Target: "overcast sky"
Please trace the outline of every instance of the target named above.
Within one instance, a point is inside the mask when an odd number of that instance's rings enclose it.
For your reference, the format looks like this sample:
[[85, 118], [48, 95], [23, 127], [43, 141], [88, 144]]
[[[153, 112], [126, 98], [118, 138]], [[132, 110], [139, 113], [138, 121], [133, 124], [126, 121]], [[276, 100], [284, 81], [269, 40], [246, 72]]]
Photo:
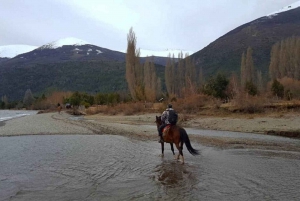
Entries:
[[75, 37], [89, 42], [96, 45], [113, 50], [124, 51], [127, 45], [127, 33], [132, 26], [137, 38], [137, 47], [144, 49], [155, 50], [176, 49], [192, 51], [196, 52], [226, 33], [231, 30], [243, 24], [278, 10], [298, 0], [184, 0], [72, 0], [0, 0], [0, 45], [24, 44], [38, 46], [66, 37]]

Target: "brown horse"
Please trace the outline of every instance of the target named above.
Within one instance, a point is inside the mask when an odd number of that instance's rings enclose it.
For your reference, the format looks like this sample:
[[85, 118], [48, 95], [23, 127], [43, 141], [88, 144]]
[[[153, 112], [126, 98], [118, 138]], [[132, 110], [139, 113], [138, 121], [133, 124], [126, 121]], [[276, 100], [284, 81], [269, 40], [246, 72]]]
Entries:
[[[185, 129], [176, 125], [169, 125], [165, 127], [163, 133], [163, 140], [165, 141], [161, 143], [162, 153], [162, 157], [164, 154], [164, 142], [168, 143], [170, 143], [173, 154], [175, 156], [173, 145], [173, 142], [177, 148], [179, 152], [178, 157], [177, 155], [177, 159], [178, 161], [181, 154], [182, 159], [182, 163], [184, 163], [184, 159], [182, 149], [183, 151], [183, 144], [185, 144], [188, 151], [193, 155], [197, 155], [199, 154], [198, 150], [194, 149], [191, 145], [189, 138]], [[161, 124], [162, 124], [161, 117], [162, 116], [156, 116], [156, 124], [158, 129]]]

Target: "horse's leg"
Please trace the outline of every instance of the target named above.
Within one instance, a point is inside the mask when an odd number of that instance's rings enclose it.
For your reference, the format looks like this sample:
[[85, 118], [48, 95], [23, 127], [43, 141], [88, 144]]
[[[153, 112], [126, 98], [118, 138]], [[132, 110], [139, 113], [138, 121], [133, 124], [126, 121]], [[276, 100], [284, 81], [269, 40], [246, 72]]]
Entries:
[[161, 142], [161, 149], [162, 153], [161, 155], [163, 158], [164, 154], [164, 142]]
[[180, 151], [179, 149], [180, 154], [182, 157], [182, 164], [184, 164], [184, 160], [183, 151], [183, 144], [185, 143], [181, 142], [180, 143]]
[[182, 160], [182, 164], [184, 164], [184, 159], [183, 155], [182, 148], [183, 143], [175, 143], [176, 146], [179, 152], [177, 158], [178, 161], [181, 154]]
[[172, 152], [175, 159], [176, 159], [174, 150], [173, 143], [170, 143]]

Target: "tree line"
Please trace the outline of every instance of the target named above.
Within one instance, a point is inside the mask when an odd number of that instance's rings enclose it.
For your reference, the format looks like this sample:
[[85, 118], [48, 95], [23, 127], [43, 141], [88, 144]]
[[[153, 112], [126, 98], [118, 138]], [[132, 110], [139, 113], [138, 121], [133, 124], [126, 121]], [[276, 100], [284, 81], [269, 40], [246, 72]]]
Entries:
[[[164, 97], [174, 101], [178, 98], [185, 98], [195, 94], [206, 94], [222, 100], [238, 98], [242, 94], [253, 96], [270, 94], [278, 98], [284, 98], [291, 99], [300, 97], [300, 37], [291, 37], [278, 42], [273, 45], [270, 52], [269, 77], [264, 79], [260, 70], [255, 68], [254, 62], [252, 57], [253, 51], [249, 46], [241, 56], [240, 72], [234, 72], [229, 78], [221, 73], [204, 79], [202, 71], [202, 68], [196, 70], [195, 63], [188, 54], [184, 55], [180, 53], [176, 60], [174, 55], [169, 54], [165, 68], [164, 79], [164, 84], [156, 73], [157, 71], [152, 58], [148, 58], [144, 63], [140, 63], [140, 50], [136, 47], [137, 43], [137, 38], [132, 28], [127, 35], [126, 72], [125, 76], [128, 87], [128, 92], [98, 93], [93, 95], [83, 92], [74, 92], [63, 98], [63, 103], [69, 103], [73, 105], [84, 105], [88, 107], [94, 104], [103, 105], [113, 105], [121, 102], [138, 101], [145, 101], [154, 102]], [[25, 93], [23, 100], [19, 102], [9, 103], [7, 96], [2, 96], [0, 102], [0, 108], [20, 108], [24, 107], [28, 108], [33, 105], [41, 105], [49, 98], [44, 95], [35, 98], [29, 88]]]

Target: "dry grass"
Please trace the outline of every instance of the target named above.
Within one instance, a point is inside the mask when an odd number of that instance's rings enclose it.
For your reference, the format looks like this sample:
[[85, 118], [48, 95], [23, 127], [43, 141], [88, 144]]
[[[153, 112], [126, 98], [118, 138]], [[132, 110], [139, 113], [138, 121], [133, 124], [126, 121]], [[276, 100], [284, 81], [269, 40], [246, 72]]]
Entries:
[[[174, 108], [179, 114], [179, 123], [187, 121], [196, 115], [225, 117], [226, 116], [246, 118], [250, 119], [259, 116], [268, 116], [272, 115], [277, 117], [281, 116], [288, 111], [300, 111], [300, 100], [286, 101], [280, 101], [268, 98], [267, 96], [251, 96], [243, 94], [230, 101], [229, 103], [223, 103], [219, 100], [210, 97], [205, 95], [194, 95], [186, 98], [171, 102]], [[126, 115], [130, 115], [148, 113], [162, 113], [166, 108], [169, 102], [159, 103], [131, 102], [133, 103], [122, 103], [111, 106], [101, 105], [90, 107], [84, 111], [88, 114], [94, 114], [101, 113], [109, 115], [116, 115], [121, 114]]]
[[113, 106], [100, 105], [98, 106], [89, 107], [86, 111], [87, 114], [92, 114], [101, 113], [111, 115], [123, 114], [126, 115], [133, 115], [135, 114], [148, 112], [150, 111], [155, 112], [156, 110], [152, 107], [149, 108], [150, 103], [146, 104], [141, 102], [133, 102], [131, 103], [123, 103], [117, 104]]
[[49, 110], [51, 111], [56, 109], [57, 108], [57, 104], [60, 103], [62, 105], [64, 98], [70, 97], [72, 93], [73, 92], [54, 92], [48, 96], [47, 97], [45, 100], [42, 100], [38, 101], [32, 105], [31, 109], [38, 110]]

